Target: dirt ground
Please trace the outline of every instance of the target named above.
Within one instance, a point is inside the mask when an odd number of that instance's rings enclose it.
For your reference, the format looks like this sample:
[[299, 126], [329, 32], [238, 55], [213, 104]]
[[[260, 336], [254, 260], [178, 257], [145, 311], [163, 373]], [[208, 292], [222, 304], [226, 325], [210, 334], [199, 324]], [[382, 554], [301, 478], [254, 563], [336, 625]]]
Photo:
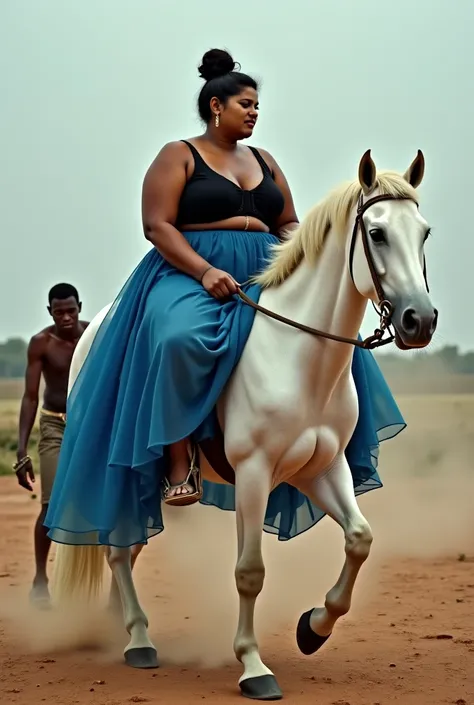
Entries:
[[[285, 694], [285, 702], [306, 705], [433, 705], [453, 703], [474, 705], [474, 470], [474, 397], [405, 398], [401, 404], [410, 427], [398, 438], [382, 445], [380, 469], [386, 487], [359, 499], [375, 535], [374, 549], [356, 587], [352, 612], [339, 623], [331, 640], [316, 657], [305, 658], [295, 649], [295, 626], [300, 613], [321, 602], [338, 575], [344, 558], [341, 531], [327, 519], [303, 536], [284, 545], [267, 536], [264, 543], [267, 571], [265, 588], [257, 606], [259, 632], [264, 660], [274, 671]], [[32, 574], [32, 527], [39, 505], [17, 487], [12, 478], [0, 478], [0, 703], [26, 705], [124, 705], [130, 703], [157, 703], [183, 705], [204, 701], [224, 705], [241, 702], [236, 683], [241, 672], [231, 653], [237, 605], [233, 576], [235, 536], [233, 515], [199, 507], [168, 512], [166, 531], [145, 549], [136, 570], [139, 595], [150, 620], [150, 633], [159, 650], [162, 666], [158, 671], [139, 672], [122, 665], [121, 651], [126, 643], [125, 630], [109, 622], [103, 608], [68, 614], [34, 612], [28, 605], [27, 593]]]

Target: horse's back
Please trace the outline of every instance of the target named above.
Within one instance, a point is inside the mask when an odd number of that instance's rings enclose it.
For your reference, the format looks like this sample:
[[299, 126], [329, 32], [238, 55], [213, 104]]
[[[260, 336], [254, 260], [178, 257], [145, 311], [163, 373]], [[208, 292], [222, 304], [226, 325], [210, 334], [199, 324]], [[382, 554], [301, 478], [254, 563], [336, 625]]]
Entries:
[[76, 379], [92, 345], [94, 339], [100, 326], [113, 304], [107, 304], [92, 320], [81, 337], [74, 351], [70, 367], [68, 383], [68, 397]]

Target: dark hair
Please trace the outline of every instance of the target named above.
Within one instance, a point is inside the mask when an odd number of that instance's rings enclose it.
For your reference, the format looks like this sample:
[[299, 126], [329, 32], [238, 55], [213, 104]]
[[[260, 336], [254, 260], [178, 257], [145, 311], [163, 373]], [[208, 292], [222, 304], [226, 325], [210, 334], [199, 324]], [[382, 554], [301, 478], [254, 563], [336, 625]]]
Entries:
[[235, 69], [238, 65], [227, 51], [218, 49], [211, 49], [204, 54], [201, 64], [198, 69], [200, 77], [206, 81], [198, 97], [198, 107], [199, 115], [206, 124], [212, 119], [212, 112], [209, 103], [214, 96], [225, 105], [229, 98], [239, 94], [243, 88], [249, 87], [258, 90], [258, 84], [253, 78]]
[[78, 292], [76, 288], [70, 284], [66, 283], [59, 283], [52, 287], [48, 295], [48, 301], [50, 306], [53, 300], [54, 299], [63, 300], [71, 297], [75, 298], [77, 303], [79, 304], [79, 296]]

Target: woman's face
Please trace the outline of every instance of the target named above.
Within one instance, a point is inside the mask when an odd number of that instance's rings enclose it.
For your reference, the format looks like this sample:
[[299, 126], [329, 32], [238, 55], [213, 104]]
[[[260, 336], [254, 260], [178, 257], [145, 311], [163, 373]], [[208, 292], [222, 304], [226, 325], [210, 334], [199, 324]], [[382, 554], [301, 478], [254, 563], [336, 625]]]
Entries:
[[251, 137], [258, 118], [258, 93], [252, 88], [243, 88], [241, 92], [237, 95], [230, 97], [225, 105], [219, 105], [220, 128], [235, 139], [243, 139]]

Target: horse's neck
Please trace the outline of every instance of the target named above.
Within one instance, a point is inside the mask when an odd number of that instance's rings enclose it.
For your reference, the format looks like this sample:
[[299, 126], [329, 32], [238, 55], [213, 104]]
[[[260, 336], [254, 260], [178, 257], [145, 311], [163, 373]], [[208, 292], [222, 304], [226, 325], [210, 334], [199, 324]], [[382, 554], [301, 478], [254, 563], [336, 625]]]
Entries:
[[[327, 237], [326, 242], [316, 264], [311, 266], [306, 260], [279, 286], [262, 292], [261, 304], [293, 320], [325, 332], [356, 339], [363, 319], [367, 302], [354, 287], [347, 263], [346, 248], [332, 231]], [[345, 370], [350, 369], [354, 349], [352, 345], [330, 341], [304, 333], [295, 334], [294, 330], [290, 328], [284, 332], [281, 327], [281, 334], [285, 335], [290, 344], [299, 348], [298, 360], [307, 366], [306, 374], [308, 382], [326, 386], [329, 395]]]

